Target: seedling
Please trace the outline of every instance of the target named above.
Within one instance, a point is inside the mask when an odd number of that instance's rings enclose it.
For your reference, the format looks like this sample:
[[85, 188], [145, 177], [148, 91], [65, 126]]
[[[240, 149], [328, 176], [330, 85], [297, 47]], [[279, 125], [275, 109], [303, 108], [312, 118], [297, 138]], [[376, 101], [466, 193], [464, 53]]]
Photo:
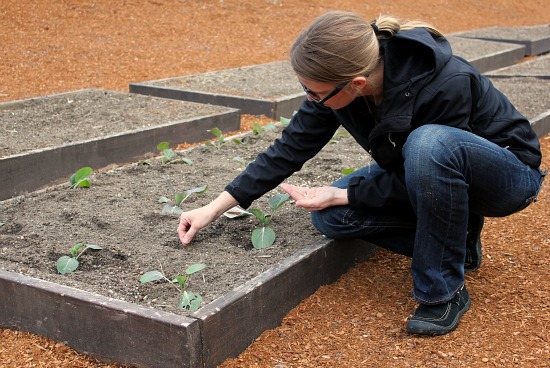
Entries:
[[208, 185], [206, 185], [188, 190], [183, 192], [177, 192], [172, 184], [170, 180], [167, 176], [163, 176], [173, 194], [173, 199], [171, 200], [163, 195], [159, 199], [159, 203], [165, 203], [165, 204], [162, 210], [163, 213], [177, 214], [181, 214], [183, 211], [180, 206], [188, 197], [195, 193], [200, 194], [204, 193], [208, 189]]
[[161, 160], [162, 164], [167, 164], [181, 162], [191, 165], [193, 164], [193, 161], [187, 158], [181, 157], [171, 148], [169, 142], [162, 142], [157, 145], [157, 150], [163, 154]]
[[[280, 122], [281, 122], [283, 126], [288, 126], [290, 124], [291, 118], [280, 117]], [[298, 111], [294, 111], [292, 115], [294, 116], [297, 112]]]
[[283, 126], [288, 126], [291, 120], [292, 119], [288, 118], [280, 117], [280, 122], [281, 122]]
[[140, 283], [147, 283], [155, 281], [164, 280], [177, 288], [179, 293], [178, 306], [179, 308], [191, 311], [197, 310], [200, 306], [203, 299], [200, 294], [189, 291], [187, 289], [191, 275], [202, 270], [206, 267], [204, 264], [194, 264], [186, 268], [185, 275], [177, 275], [174, 279], [170, 280], [162, 271], [155, 270], [144, 273], [140, 278]]
[[232, 158], [234, 159], [232, 160], [236, 161], [241, 164], [242, 168], [245, 169], [247, 169], [246, 168], [250, 162], [245, 161], [242, 157], [238, 156], [236, 156]]
[[339, 143], [341, 138], [349, 137], [351, 135], [347, 132], [341, 131], [337, 131], [333, 136], [329, 142], [330, 143], [332, 144]]
[[268, 200], [268, 204], [271, 210], [269, 214], [265, 214], [259, 209], [253, 208], [248, 211], [253, 214], [259, 221], [261, 225], [253, 230], [251, 238], [254, 248], [259, 249], [269, 248], [274, 242], [276, 238], [276, 233], [272, 228], [268, 226], [272, 219], [275, 212], [289, 200], [290, 196], [287, 194], [276, 194]]
[[6, 224], [2, 222], [1, 222], [0, 223], [0, 228]]
[[[213, 134], [217, 137], [217, 140], [213, 141], [209, 141], [205, 143], [206, 146], [211, 147], [215, 147], [216, 149], [220, 149], [226, 142], [224, 135], [223, 137], [222, 131], [218, 128], [213, 128], [210, 130], [206, 130], [209, 132]], [[242, 144], [244, 143], [240, 140], [235, 138], [231, 140], [231, 141], [236, 144]]]
[[90, 182], [89, 178], [93, 171], [94, 170], [90, 167], [83, 167], [78, 170], [70, 177], [70, 182], [72, 190], [73, 189], [79, 187], [90, 187]]
[[349, 168], [345, 168], [341, 170], [341, 172], [343, 175], [347, 175], [352, 173], [358, 170], [360, 168], [358, 167], [353, 167]]
[[256, 135], [260, 135], [260, 136], [264, 135], [266, 131], [272, 131], [276, 129], [276, 126], [274, 122], [270, 122], [268, 123], [262, 127], [259, 123], [254, 123], [252, 132]]
[[79, 264], [79, 259], [85, 251], [89, 249], [96, 250], [100, 250], [103, 248], [97, 245], [89, 244], [82, 242], [80, 242], [75, 245], [69, 249], [71, 256], [63, 256], [58, 259], [57, 264], [57, 269], [60, 274], [65, 274], [70, 273], [74, 271], [78, 268]]

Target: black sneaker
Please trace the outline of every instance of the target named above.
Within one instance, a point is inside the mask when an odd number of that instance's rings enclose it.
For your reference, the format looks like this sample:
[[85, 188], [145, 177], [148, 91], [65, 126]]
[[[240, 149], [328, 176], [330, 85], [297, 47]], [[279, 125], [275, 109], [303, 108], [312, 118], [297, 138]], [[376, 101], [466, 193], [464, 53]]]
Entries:
[[464, 285], [449, 302], [433, 305], [420, 304], [413, 315], [406, 324], [406, 328], [409, 333], [428, 335], [441, 335], [446, 334], [454, 330], [458, 326], [461, 316], [470, 308], [471, 304], [470, 297]]
[[482, 246], [480, 237], [482, 229], [484, 224], [484, 217], [470, 213], [470, 216], [468, 222], [468, 228], [466, 244], [466, 256], [464, 268], [464, 272], [472, 272], [480, 268], [482, 260]]

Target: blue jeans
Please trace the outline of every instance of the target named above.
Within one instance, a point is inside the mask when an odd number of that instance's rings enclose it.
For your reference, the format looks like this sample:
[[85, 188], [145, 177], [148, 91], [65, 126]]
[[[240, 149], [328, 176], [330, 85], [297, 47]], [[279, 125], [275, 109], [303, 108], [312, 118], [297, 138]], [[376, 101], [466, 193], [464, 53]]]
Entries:
[[[400, 193], [410, 200], [389, 208], [369, 208], [353, 209], [348, 206], [336, 206], [312, 213], [312, 222], [319, 231], [330, 238], [359, 238], [389, 250], [412, 257], [413, 296], [419, 303], [434, 304], [449, 301], [464, 284], [464, 265], [466, 253], [466, 239], [469, 216], [482, 216], [499, 217], [506, 216], [523, 209], [536, 199], [544, 175], [540, 168], [534, 169], [518, 160], [510, 151], [476, 135], [456, 128], [438, 125], [427, 125], [415, 129], [408, 138], [402, 150], [404, 161], [404, 178], [407, 193]], [[388, 173], [374, 164], [356, 171], [331, 185], [346, 189], [351, 178], [359, 175], [367, 179]]]

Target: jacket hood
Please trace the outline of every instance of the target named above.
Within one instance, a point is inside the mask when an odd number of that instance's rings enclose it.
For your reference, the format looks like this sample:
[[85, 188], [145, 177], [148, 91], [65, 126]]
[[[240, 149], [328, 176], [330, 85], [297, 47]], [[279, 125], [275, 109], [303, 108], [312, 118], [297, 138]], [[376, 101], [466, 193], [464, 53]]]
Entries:
[[385, 64], [384, 82], [386, 90], [391, 89], [405, 83], [412, 84], [418, 81], [424, 80], [424, 84], [428, 82], [431, 78], [439, 73], [452, 57], [452, 50], [450, 45], [444, 37], [437, 36], [423, 28], [417, 28], [399, 32], [393, 37], [385, 40], [381, 40], [381, 46]]
[[381, 51], [384, 61], [384, 98], [380, 109], [379, 120], [371, 134], [371, 140], [388, 131], [401, 132], [410, 131], [415, 99], [419, 91], [435, 77], [442, 70], [452, 57], [451, 46], [444, 37], [436, 36], [422, 27], [399, 32], [395, 36], [381, 41]]

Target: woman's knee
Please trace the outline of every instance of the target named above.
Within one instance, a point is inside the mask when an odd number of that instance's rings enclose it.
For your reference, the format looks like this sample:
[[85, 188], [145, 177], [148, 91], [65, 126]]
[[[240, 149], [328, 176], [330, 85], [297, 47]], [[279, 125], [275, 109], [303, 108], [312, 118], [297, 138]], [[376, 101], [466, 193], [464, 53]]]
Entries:
[[340, 231], [336, 228], [338, 228], [337, 224], [333, 220], [333, 214], [331, 208], [329, 208], [319, 211], [315, 211], [311, 212], [311, 217], [312, 223], [317, 230], [322, 234], [330, 238], [338, 238]]

